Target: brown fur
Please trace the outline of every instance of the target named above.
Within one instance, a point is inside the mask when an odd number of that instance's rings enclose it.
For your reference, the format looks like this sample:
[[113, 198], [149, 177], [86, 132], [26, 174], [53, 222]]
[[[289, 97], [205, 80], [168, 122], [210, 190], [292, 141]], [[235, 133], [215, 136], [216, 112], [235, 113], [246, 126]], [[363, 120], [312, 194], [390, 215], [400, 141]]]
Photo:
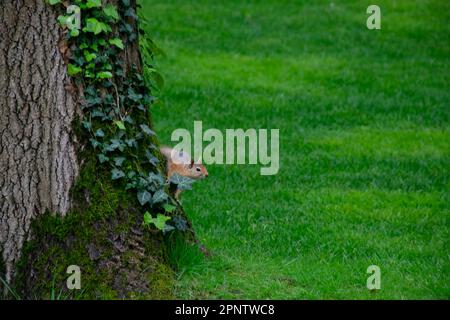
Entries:
[[[160, 150], [166, 159], [166, 168], [167, 178], [169, 179], [176, 173], [182, 176], [197, 180], [203, 179], [208, 177], [208, 172], [206, 168], [203, 164], [194, 162], [187, 153], [181, 153], [178, 151], [168, 147], [161, 147]], [[178, 199], [180, 194], [182, 190], [177, 189], [174, 197]], [[179, 161], [175, 161], [172, 157], [172, 155], [179, 155]], [[182, 163], [180, 160], [183, 160]]]

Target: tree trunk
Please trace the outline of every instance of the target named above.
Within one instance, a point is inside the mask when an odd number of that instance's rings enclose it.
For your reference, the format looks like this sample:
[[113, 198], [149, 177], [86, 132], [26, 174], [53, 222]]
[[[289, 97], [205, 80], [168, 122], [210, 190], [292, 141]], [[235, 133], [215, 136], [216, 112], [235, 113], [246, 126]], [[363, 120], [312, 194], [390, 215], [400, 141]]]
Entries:
[[60, 30], [55, 23], [55, 13], [42, 0], [6, 0], [0, 6], [0, 166], [1, 170], [0, 181], [0, 240], [2, 255], [6, 269], [6, 279], [10, 281], [14, 273], [13, 266], [18, 260], [23, 243], [27, 238], [32, 220], [48, 211], [65, 215], [71, 206], [69, 191], [74, 182], [79, 170], [72, 139], [73, 135], [71, 125], [74, 119], [77, 107], [71, 95], [64, 88], [70, 81], [66, 72], [67, 68], [58, 50], [58, 42], [60, 38]]
[[[56, 21], [57, 11], [42, 0], [1, 0], [0, 7], [0, 232], [0, 275], [5, 277], [13, 294], [25, 298], [50, 298], [56, 293], [66, 298], [171, 298], [173, 273], [167, 262], [167, 256], [161, 231], [143, 229], [142, 215], [135, 196], [131, 197], [124, 189], [111, 181], [109, 171], [100, 167], [96, 156], [89, 149], [80, 127], [81, 108], [67, 72], [67, 65], [58, 47], [62, 38], [62, 32]], [[66, 285], [67, 269], [72, 264], [81, 268], [81, 290], [70, 291]], [[128, 47], [123, 58], [128, 65], [135, 64], [140, 68], [139, 46], [135, 44]], [[178, 208], [178, 214], [183, 215], [182, 209]], [[103, 2], [118, 3], [113, 0]]]

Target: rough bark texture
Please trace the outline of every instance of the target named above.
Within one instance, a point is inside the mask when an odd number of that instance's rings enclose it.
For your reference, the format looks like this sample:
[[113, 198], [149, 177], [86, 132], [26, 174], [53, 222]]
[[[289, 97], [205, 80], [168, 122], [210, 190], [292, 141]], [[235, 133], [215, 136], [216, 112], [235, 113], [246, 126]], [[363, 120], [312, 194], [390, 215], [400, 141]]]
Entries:
[[71, 125], [77, 110], [76, 104], [70, 93], [65, 90], [65, 85], [69, 83], [63, 58], [57, 49], [61, 34], [56, 22], [56, 15], [53, 9], [41, 0], [0, 0], [0, 191], [0, 247], [6, 268], [6, 277], [8, 282], [14, 274], [13, 267], [19, 258], [21, 249], [28, 236], [32, 220], [48, 211], [62, 215], [66, 214], [71, 206], [69, 191], [75, 180], [79, 171], [73, 142]]

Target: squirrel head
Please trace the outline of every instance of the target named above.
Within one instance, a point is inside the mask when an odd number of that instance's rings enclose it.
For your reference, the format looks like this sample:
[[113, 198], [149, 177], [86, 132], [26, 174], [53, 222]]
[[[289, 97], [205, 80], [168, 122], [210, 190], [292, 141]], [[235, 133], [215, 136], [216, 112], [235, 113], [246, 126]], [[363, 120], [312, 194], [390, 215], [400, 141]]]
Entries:
[[206, 168], [201, 162], [195, 163], [192, 159], [190, 163], [187, 167], [189, 173], [189, 177], [193, 179], [204, 179], [204, 178], [208, 177], [208, 172]]

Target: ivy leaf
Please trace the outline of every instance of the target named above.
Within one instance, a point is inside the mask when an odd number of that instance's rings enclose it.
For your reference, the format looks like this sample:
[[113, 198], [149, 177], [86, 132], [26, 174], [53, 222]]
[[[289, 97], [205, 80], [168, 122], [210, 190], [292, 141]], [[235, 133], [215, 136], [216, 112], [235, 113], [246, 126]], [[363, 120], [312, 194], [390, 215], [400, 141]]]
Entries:
[[121, 0], [124, 6], [129, 7], [130, 5], [130, 0]]
[[116, 157], [114, 158], [115, 164], [115, 165], [119, 167], [122, 166], [123, 162], [126, 160], [125, 157]]
[[164, 179], [160, 174], [156, 174], [152, 172], [151, 171], [148, 175], [147, 181], [148, 179], [149, 183], [151, 183], [157, 186], [162, 186], [164, 183]]
[[90, 53], [88, 50], [84, 50], [83, 52], [86, 62], [90, 62], [96, 58], [98, 56], [94, 53]]
[[127, 175], [128, 179], [135, 181], [136, 173], [136, 172], [132, 170], [130, 171], [129, 171]]
[[167, 200], [168, 196], [167, 195], [163, 189], [160, 189], [156, 191], [153, 196], [153, 203], [157, 203], [162, 202], [166, 200]]
[[99, 72], [96, 76], [96, 78], [101, 79], [108, 79], [113, 77], [112, 73], [108, 71], [101, 71], [103, 72]]
[[102, 101], [100, 97], [98, 96], [86, 96], [85, 100], [88, 108], [89, 107], [90, 107], [101, 103]]
[[101, 144], [101, 143], [96, 140], [92, 138], [91, 137], [90, 141], [94, 149], [102, 145]]
[[157, 214], [157, 215], [156, 219], [153, 219], [153, 223], [157, 229], [158, 228], [160, 230], [164, 230], [166, 226], [166, 221], [170, 220], [171, 218], [162, 214]]
[[110, 172], [112, 173], [111, 179], [112, 177], [112, 180], [116, 180], [121, 178], [125, 176], [125, 173], [122, 171], [118, 169], [114, 169]]
[[116, 149], [120, 149], [118, 150], [122, 151], [124, 150], [124, 146], [121, 141], [122, 140], [115, 139], [111, 139], [111, 144], [107, 145], [107, 146], [106, 150], [110, 152], [115, 151]]
[[178, 230], [182, 231], [186, 231], [188, 229], [188, 225], [186, 220], [181, 217], [174, 217], [173, 220], [175, 224], [175, 226]]
[[132, 183], [127, 183], [125, 187], [125, 190], [129, 190], [134, 188], [136, 187], [135, 183], [131, 182]]
[[133, 88], [129, 88], [128, 91], [128, 97], [132, 100], [136, 102], [140, 101], [143, 97], [143, 95], [141, 94], [136, 93], [134, 89]]
[[102, 117], [105, 117], [105, 115], [102, 111], [98, 110], [93, 110], [91, 114], [92, 118], [100, 117], [104, 118]]
[[137, 197], [139, 202], [143, 207], [146, 203], [150, 203], [150, 202], [152, 199], [151, 195], [148, 191], [144, 190], [143, 191], [139, 191], [137, 194]]
[[163, 231], [162, 229], [163, 233], [165, 233], [171, 231], [175, 229], [176, 228], [168, 224], [165, 224]]
[[68, 66], [68, 74], [71, 76], [73, 76], [81, 72], [82, 70], [82, 68], [81, 68], [69, 63]]
[[104, 137], [105, 135], [104, 131], [101, 129], [99, 129], [95, 132], [95, 136], [100, 137]]
[[146, 151], [145, 155], [149, 162], [150, 163], [154, 166], [156, 167], [159, 162], [158, 158], [157, 158], [153, 155], [147, 150]]
[[87, 87], [84, 91], [84, 93], [89, 95], [92, 96], [97, 96], [97, 89], [93, 86], [91, 85]]
[[192, 184], [194, 181], [194, 180], [187, 177], [182, 176], [176, 173], [169, 179], [169, 183], [170, 182], [177, 185], [177, 188], [181, 190], [191, 190], [192, 188]]
[[95, 34], [96, 35], [101, 34], [99, 33], [104, 32], [106, 33], [112, 30], [110, 26], [104, 23], [99, 21], [95, 18], [89, 18], [87, 19], [86, 20], [86, 25], [83, 29], [84, 32], [90, 32]]
[[134, 19], [138, 18], [137, 17], [137, 16], [133, 8], [128, 8], [125, 12], [125, 14], [124, 12], [125, 17], [130, 17]]
[[61, 3], [62, 0], [48, 0], [48, 3], [51, 5], [55, 5]]
[[125, 143], [130, 147], [136, 147], [138, 146], [136, 140], [134, 139], [129, 139], [125, 140]]
[[116, 120], [115, 122], [114, 120], [114, 122], [119, 129], [122, 130], [126, 130], [124, 123], [121, 121]]
[[162, 214], [158, 213], [156, 218], [153, 218], [149, 212], [146, 212], [144, 215], [144, 224], [147, 225], [154, 224], [157, 229], [162, 230], [162, 231], [166, 229], [166, 222], [171, 219], [171, 218]]
[[62, 27], [67, 27], [67, 21], [68, 17], [63, 15], [59, 15], [61, 16], [58, 16], [57, 20]]
[[101, 7], [102, 5], [101, 0], [88, 0], [86, 4], [87, 9], [88, 8]]
[[103, 7], [103, 12], [104, 12], [106, 16], [112, 19], [117, 21], [120, 18], [116, 8], [114, 5], [108, 4], [104, 9]]
[[70, 36], [73, 37], [77, 37], [80, 33], [78, 29], [72, 29], [70, 32]]
[[138, 188], [143, 189], [147, 189], [147, 188], [149, 185], [148, 181], [142, 177], [139, 177], [137, 181]]
[[103, 163], [109, 160], [109, 158], [103, 154], [99, 154], [98, 156], [100, 163]]
[[129, 115], [128, 115], [123, 119], [126, 123], [127, 122], [131, 124], [134, 124], [134, 122], [133, 118]]
[[163, 208], [166, 212], [171, 213], [176, 209], [176, 206], [175, 206], [167, 203], [163, 205]]
[[112, 38], [114, 39], [110, 39], [109, 42], [111, 45], [115, 45], [117, 47], [123, 50], [124, 48], [124, 46], [123, 41], [119, 38]]
[[150, 213], [148, 211], [144, 213], [144, 218], [143, 216], [144, 224], [147, 225], [148, 225], [152, 223], [153, 219]]
[[83, 123], [82, 124], [85, 129], [89, 130], [93, 127], [92, 126], [91, 122], [85, 120], [81, 122]]
[[145, 124], [141, 124], [140, 126], [143, 132], [150, 136], [152, 136], [156, 135], [154, 131], [153, 131]]

